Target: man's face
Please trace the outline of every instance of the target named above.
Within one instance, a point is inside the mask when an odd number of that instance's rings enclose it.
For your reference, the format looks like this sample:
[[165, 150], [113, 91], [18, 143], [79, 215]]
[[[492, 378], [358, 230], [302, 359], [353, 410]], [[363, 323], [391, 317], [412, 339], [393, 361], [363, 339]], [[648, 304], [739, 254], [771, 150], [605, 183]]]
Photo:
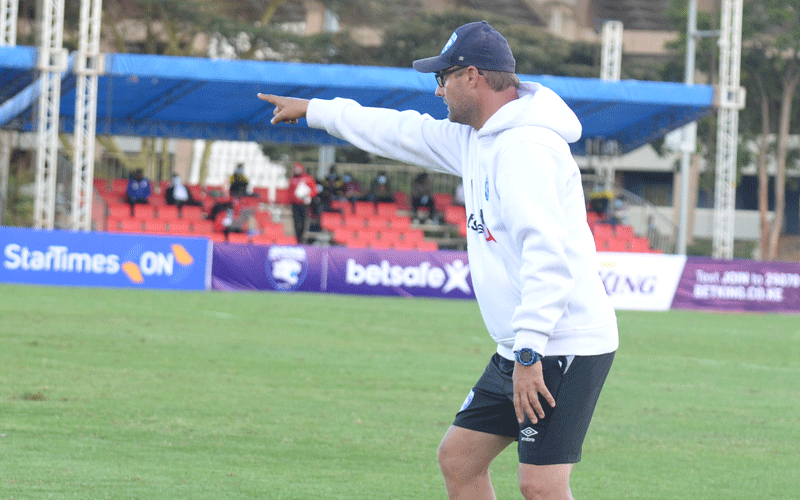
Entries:
[[444, 84], [438, 86], [435, 94], [443, 99], [448, 108], [448, 119], [453, 122], [457, 123], [468, 124], [468, 119], [470, 110], [469, 101], [464, 94], [463, 89], [462, 78], [467, 67], [458, 67], [456, 66], [443, 71], [438, 74], [437, 81]]

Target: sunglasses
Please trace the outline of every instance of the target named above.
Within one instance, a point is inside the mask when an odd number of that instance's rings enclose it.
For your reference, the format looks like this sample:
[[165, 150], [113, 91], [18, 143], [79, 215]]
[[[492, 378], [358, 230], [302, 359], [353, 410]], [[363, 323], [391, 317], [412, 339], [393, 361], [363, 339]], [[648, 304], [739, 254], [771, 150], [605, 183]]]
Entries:
[[437, 83], [440, 87], [444, 87], [446, 82], [446, 77], [451, 74], [463, 69], [467, 68], [463, 66], [455, 66], [455, 67], [435, 73], [435, 76]]

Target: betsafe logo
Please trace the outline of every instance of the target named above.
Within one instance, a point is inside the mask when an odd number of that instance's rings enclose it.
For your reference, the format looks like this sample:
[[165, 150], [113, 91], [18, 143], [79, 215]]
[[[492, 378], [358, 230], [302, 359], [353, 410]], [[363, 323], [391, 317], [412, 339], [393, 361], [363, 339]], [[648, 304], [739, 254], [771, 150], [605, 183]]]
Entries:
[[15, 243], [5, 245], [3, 267], [11, 271], [46, 272], [101, 275], [116, 275], [121, 271], [133, 284], [144, 284], [149, 277], [164, 276], [169, 277], [174, 282], [178, 282], [185, 278], [195, 260], [189, 251], [181, 244], [170, 244], [170, 252], [162, 252], [149, 249], [140, 244], [135, 245], [122, 257], [117, 254], [91, 253], [71, 250], [67, 245], [49, 245], [44, 249], [37, 249]]
[[377, 264], [362, 265], [352, 258], [347, 260], [346, 267], [346, 283], [357, 285], [365, 284], [371, 286], [398, 286], [440, 289], [444, 294], [457, 289], [467, 294], [472, 293], [467, 280], [469, 275], [469, 265], [461, 260], [456, 260], [451, 263], [446, 263], [443, 268], [437, 267], [426, 261], [421, 263], [417, 266], [403, 266], [390, 264], [386, 259]]

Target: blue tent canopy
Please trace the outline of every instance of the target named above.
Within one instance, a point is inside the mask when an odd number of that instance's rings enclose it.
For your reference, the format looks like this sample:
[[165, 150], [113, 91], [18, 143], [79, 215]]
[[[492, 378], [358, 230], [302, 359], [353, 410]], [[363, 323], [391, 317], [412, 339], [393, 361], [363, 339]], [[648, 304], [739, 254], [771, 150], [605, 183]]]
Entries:
[[[432, 75], [400, 68], [225, 60], [149, 55], [108, 53], [105, 57], [105, 69], [99, 78], [97, 124], [97, 134], [255, 141], [264, 143], [343, 144], [321, 130], [308, 128], [303, 121], [296, 125], [271, 125], [272, 107], [255, 97], [258, 92], [306, 98], [350, 97], [363, 105], [405, 110], [414, 109], [437, 118], [446, 118], [447, 111], [443, 101], [434, 95], [436, 84]], [[583, 154], [587, 138], [616, 142], [621, 152], [628, 152], [711, 112], [713, 108], [713, 90], [712, 86], [640, 81], [606, 82], [602, 80], [528, 75], [520, 75], [520, 79], [539, 82], [558, 93], [576, 113], [583, 124], [583, 138], [572, 146], [575, 154]], [[0, 47], [0, 127], [24, 131], [35, 129], [35, 108], [39, 93], [36, 75], [37, 48], [21, 47]], [[61, 131], [72, 132], [75, 112], [75, 75], [68, 70], [62, 79], [61, 112]]]

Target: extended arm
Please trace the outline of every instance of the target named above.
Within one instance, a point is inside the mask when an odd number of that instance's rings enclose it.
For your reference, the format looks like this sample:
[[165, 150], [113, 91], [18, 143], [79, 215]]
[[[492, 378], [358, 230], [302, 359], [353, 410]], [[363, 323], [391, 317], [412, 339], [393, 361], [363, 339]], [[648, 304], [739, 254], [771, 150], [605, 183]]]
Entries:
[[309, 100], [258, 93], [259, 98], [276, 106], [270, 123], [295, 123], [302, 118], [306, 118], [310, 127], [322, 129], [334, 136], [346, 140], [358, 148], [377, 155], [461, 176], [461, 162], [462, 152], [469, 135], [469, 127], [444, 120], [435, 120], [428, 116], [412, 111], [401, 111], [374, 107], [363, 107], [354, 101], [346, 99], [323, 100], [319, 99]]
[[305, 118], [308, 108], [309, 100], [297, 98], [285, 97], [268, 94], [263, 94], [259, 93], [258, 98], [268, 102], [276, 106], [273, 112], [274, 117], [271, 120], [271, 124], [286, 123], [296, 124], [300, 118]]

